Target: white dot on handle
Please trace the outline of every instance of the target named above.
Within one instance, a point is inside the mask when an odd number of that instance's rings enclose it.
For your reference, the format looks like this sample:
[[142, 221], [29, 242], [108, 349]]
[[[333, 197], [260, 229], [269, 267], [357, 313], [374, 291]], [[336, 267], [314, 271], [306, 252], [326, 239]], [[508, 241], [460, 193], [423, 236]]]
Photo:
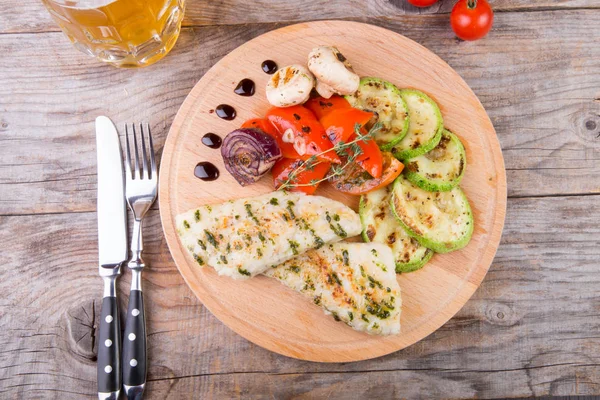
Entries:
[[138, 363], [136, 359], [132, 359], [130, 362], [130, 366], [135, 367], [136, 367]]
[[130, 333], [128, 336], [128, 338], [130, 341], [134, 341], [136, 339], [136, 335], [134, 333]]
[[141, 312], [137, 309], [133, 309], [132, 311], [132, 315], [135, 317], [139, 315], [140, 313]]
[[113, 321], [113, 317], [111, 315], [107, 315], [105, 319], [105, 320], [107, 323], [111, 323]]
[[107, 373], [111, 373], [112, 371], [112, 367], [109, 365], [107, 365], [104, 369], [105, 372]]
[[110, 347], [112, 345], [112, 341], [110, 339], [106, 339], [108, 340], [105, 340], [105, 345], [106, 347]]

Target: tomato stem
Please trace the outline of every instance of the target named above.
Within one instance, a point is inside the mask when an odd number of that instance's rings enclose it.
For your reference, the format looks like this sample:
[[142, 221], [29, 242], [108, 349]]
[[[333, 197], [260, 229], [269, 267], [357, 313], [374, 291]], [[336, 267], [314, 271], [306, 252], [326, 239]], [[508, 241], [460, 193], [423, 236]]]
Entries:
[[477, 0], [468, 0], [467, 3], [467, 7], [470, 9], [475, 9], [477, 6]]

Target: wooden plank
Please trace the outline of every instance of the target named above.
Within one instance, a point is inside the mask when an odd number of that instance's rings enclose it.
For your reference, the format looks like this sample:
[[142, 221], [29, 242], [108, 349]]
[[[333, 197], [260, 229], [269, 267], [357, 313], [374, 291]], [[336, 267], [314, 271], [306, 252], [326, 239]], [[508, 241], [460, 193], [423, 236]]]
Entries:
[[[79, 54], [57, 33], [10, 35], [0, 35], [0, 53], [12, 55], [4, 58], [0, 66], [0, 214], [78, 212], [95, 210], [95, 149], [93, 121], [97, 115], [108, 114], [121, 126], [126, 121], [150, 120], [157, 145], [162, 146], [175, 113], [197, 80], [220, 58], [244, 42], [280, 25], [267, 24], [229, 27], [204, 27], [185, 29], [171, 54], [155, 66], [140, 70], [120, 70], [100, 64]], [[600, 189], [600, 138], [600, 91], [600, 31], [596, 28], [600, 23], [600, 14], [596, 10], [520, 13], [498, 13], [496, 20], [496, 31], [483, 41], [459, 44], [448, 30], [446, 16], [431, 16], [426, 18], [396, 17], [392, 19], [368, 20], [406, 35], [437, 53], [462, 75], [483, 103], [495, 126], [501, 143], [508, 172], [509, 196], [546, 196], [556, 194], [597, 193]], [[39, 52], [40, 48], [52, 48], [51, 52]]]
[[[161, 231], [156, 210], [150, 213], [145, 239], [146, 258], [150, 266], [144, 274], [149, 334], [149, 398], [314, 398], [318, 397], [351, 398], [419, 397], [422, 393], [448, 398], [470, 397], [487, 398], [553, 395], [600, 395], [600, 298], [597, 268], [600, 227], [590, 221], [589, 215], [599, 215], [600, 205], [595, 195], [551, 198], [510, 200], [504, 239], [491, 270], [478, 291], [457, 316], [432, 335], [404, 350], [378, 359], [355, 363], [333, 364], [308, 363], [280, 356], [251, 344], [229, 330], [205, 310], [188, 289], [170, 259]], [[6, 250], [0, 253], [0, 291], [5, 294], [0, 302], [0, 347], [0, 398], [95, 398], [95, 325], [99, 316], [101, 281], [96, 272], [96, 213], [0, 217], [0, 242]], [[128, 289], [130, 275], [126, 271], [118, 287], [122, 301]]]
[[[449, 13], [456, 0], [441, 0], [433, 6], [426, 8], [414, 7], [405, 0], [318, 0], [304, 3], [300, 8], [297, 3], [284, 0], [263, 0], [248, 2], [243, 0], [205, 1], [188, 1], [183, 26], [192, 26], [230, 25], [285, 22], [290, 23], [314, 20], [358, 18], [391, 18], [407, 14], [432, 14]], [[0, 3], [0, 33], [21, 33], [59, 31], [59, 29], [41, 3], [37, 0], [6, 0]], [[600, 8], [600, 4], [593, 0], [501, 0], [489, 0], [496, 13], [516, 10], [525, 11], [577, 9], [582, 8]]]

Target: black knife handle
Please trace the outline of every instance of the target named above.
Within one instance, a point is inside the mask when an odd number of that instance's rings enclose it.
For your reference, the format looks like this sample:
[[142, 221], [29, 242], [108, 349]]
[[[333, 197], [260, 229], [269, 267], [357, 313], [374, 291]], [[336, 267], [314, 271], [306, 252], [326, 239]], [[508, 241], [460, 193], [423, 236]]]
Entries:
[[129, 302], [123, 341], [123, 382], [128, 399], [141, 399], [146, 380], [147, 366], [146, 337], [146, 328], [143, 295], [141, 290], [133, 289], [130, 292]]
[[121, 376], [120, 353], [121, 355], [120, 321], [116, 296], [108, 296], [103, 298], [101, 317], [99, 324], [99, 333], [97, 371], [97, 379], [99, 398], [112, 399], [117, 399], [121, 388]]

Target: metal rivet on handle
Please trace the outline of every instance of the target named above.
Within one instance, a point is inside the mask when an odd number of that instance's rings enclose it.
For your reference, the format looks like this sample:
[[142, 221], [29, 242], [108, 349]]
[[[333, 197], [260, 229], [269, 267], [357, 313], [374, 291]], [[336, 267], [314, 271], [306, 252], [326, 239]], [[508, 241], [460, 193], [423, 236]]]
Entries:
[[104, 369], [105, 372], [107, 373], [111, 373], [112, 371], [112, 367], [109, 365], [107, 365]]
[[105, 340], [105, 345], [106, 347], [110, 347], [112, 345], [112, 341], [110, 339], [106, 339], [108, 340]]
[[135, 367], [136, 367], [138, 363], [136, 359], [132, 359], [130, 362], [130, 366]]
[[132, 311], [132, 315], [135, 317], [137, 317], [140, 313], [141, 312], [137, 309], [133, 309]]
[[136, 335], [134, 333], [130, 333], [128, 336], [128, 338], [130, 341], [134, 341], [136, 339]]
[[107, 315], [105, 319], [105, 320], [107, 323], [111, 323], [113, 321], [113, 317], [111, 315]]

